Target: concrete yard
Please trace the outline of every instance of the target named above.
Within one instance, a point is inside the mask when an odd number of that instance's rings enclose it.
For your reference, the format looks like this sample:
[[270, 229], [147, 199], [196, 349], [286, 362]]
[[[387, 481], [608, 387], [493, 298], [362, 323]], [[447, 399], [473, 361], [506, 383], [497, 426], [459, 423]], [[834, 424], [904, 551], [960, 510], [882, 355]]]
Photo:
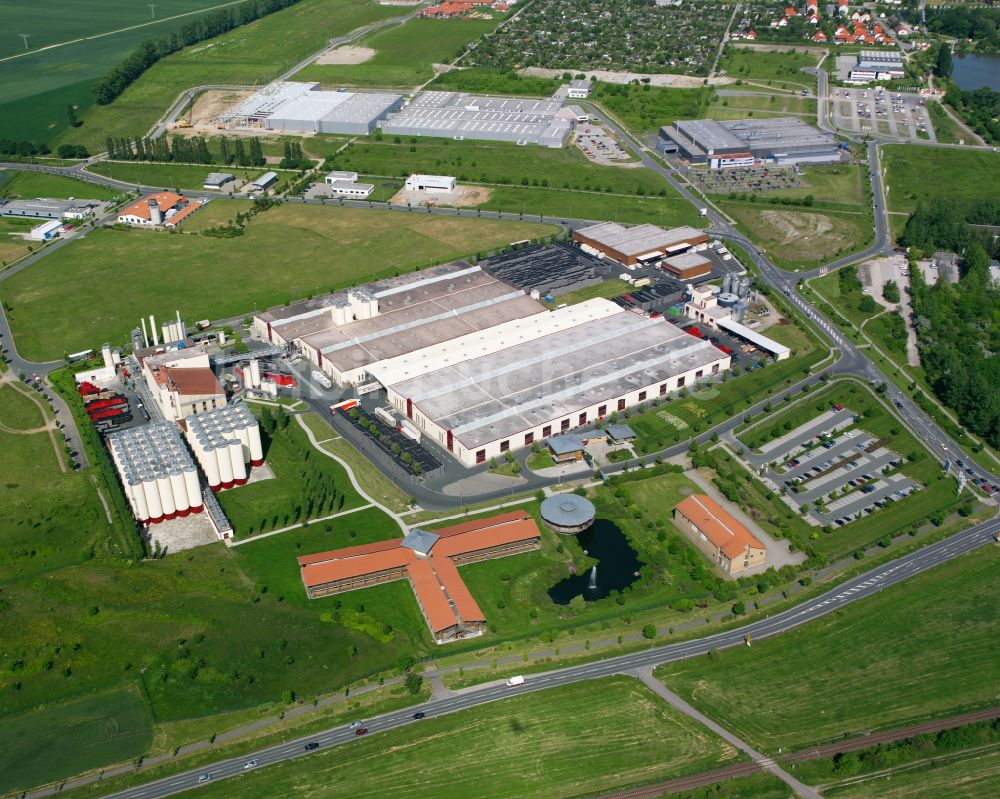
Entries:
[[832, 120], [835, 126], [846, 131], [866, 134], [871, 133], [902, 140], [915, 140], [922, 137], [918, 134], [924, 132], [926, 140], [937, 141], [929, 114], [919, 94], [886, 92], [879, 94], [875, 89], [834, 87], [830, 93], [830, 101]]

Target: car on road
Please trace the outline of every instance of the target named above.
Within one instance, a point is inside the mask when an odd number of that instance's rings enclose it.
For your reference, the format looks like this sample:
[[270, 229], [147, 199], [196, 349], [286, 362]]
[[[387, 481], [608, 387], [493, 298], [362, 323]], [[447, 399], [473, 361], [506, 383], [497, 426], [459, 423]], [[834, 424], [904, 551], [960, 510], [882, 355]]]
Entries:
[[361, 736], [365, 735], [370, 731], [364, 727], [360, 727], [355, 730], [355, 736]]
[[362, 721], [360, 720], [355, 720], [349, 725], [349, 729], [354, 729], [358, 728], [362, 726]]
[[200, 775], [198, 779], [198, 783], [204, 783], [212, 779], [212, 773], [206, 773], [201, 775]]
[[304, 749], [307, 751], [311, 751], [319, 748], [320, 744], [317, 742], [312, 742], [305, 744]]
[[421, 711], [419, 711], [413, 714], [413, 718], [417, 720], [425, 718], [425, 713]]
[[246, 770], [256, 768], [258, 765], [258, 761], [255, 759], [246, 762], [243, 767], [245, 771]]

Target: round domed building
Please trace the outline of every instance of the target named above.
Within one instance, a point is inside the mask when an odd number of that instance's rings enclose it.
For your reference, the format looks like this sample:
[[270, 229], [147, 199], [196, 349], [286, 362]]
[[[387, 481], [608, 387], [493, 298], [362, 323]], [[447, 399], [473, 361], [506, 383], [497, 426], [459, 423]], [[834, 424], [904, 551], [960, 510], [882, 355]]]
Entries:
[[563, 534], [575, 534], [586, 530], [593, 524], [596, 513], [594, 505], [586, 498], [574, 493], [567, 493], [548, 497], [541, 503], [540, 510], [542, 519], [550, 529]]

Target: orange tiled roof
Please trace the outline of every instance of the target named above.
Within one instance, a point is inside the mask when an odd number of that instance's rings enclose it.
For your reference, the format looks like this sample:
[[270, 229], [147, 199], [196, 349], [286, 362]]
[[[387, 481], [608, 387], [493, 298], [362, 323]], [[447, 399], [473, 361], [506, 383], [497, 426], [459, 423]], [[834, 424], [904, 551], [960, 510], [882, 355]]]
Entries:
[[198, 201], [195, 201], [186, 206], [179, 211], [168, 220], [168, 224], [172, 226], [177, 226], [189, 216], [198, 210], [202, 207], [202, 203]]
[[417, 559], [412, 550], [401, 547], [377, 551], [352, 557], [333, 559], [302, 566], [302, 577], [307, 588], [326, 583], [379, 572], [408, 565]]
[[764, 550], [764, 546], [739, 522], [726, 511], [711, 497], [701, 494], [692, 494], [680, 502], [675, 509], [679, 511], [687, 518], [717, 547], [731, 559], [735, 558], [745, 552], [747, 548]]
[[539, 531], [533, 519], [528, 518], [443, 538], [438, 541], [433, 550], [434, 556], [453, 556], [539, 537]]
[[468, 588], [460, 576], [457, 568], [451, 558], [432, 558], [431, 562], [440, 582], [444, 586], [454, 603], [459, 615], [464, 622], [476, 621], [485, 622], [485, 616], [472, 596]]
[[409, 564], [406, 569], [420, 604], [429, 623], [434, 632], [440, 632], [458, 624], [458, 619], [445, 596], [443, 588], [436, 575], [430, 560], [426, 559], [419, 559]]
[[158, 192], [139, 199], [122, 210], [118, 216], [134, 216], [149, 220], [150, 218], [148, 200], [155, 200], [162, 214], [186, 199], [184, 197], [173, 192]]
[[181, 395], [201, 395], [224, 394], [223, 388], [209, 367], [167, 367], [165, 371], [173, 388]]

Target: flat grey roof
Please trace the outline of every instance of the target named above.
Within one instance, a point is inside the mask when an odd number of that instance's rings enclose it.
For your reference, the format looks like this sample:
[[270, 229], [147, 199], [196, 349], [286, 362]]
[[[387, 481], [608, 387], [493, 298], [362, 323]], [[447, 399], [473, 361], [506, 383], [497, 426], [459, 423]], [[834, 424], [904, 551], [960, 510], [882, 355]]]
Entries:
[[673, 128], [662, 129], [664, 133], [675, 140], [678, 135], [686, 147], [696, 153], [711, 153], [723, 150], [735, 150], [750, 151], [759, 157], [760, 151], [769, 151], [778, 148], [782, 150], [799, 147], [821, 147], [835, 149], [836, 143], [833, 136], [818, 129], [795, 117], [730, 120], [688, 120], [675, 122]]
[[231, 181], [235, 179], [234, 175], [230, 173], [214, 172], [210, 172], [206, 177], [204, 181], [206, 183], [223, 183]]
[[579, 229], [575, 231], [580, 235], [613, 249], [626, 256], [635, 256], [672, 246], [693, 238], [703, 239], [707, 236], [704, 231], [687, 226], [667, 230], [648, 223], [631, 227], [626, 227], [614, 222], [606, 222]]
[[680, 255], [665, 258], [664, 262], [669, 265], [681, 270], [693, 268], [711, 263], [709, 259], [697, 253], [685, 253]]
[[674, 127], [708, 153], [720, 150], [745, 148], [746, 144], [742, 139], [728, 130], [719, 121], [708, 119], [676, 121]]
[[540, 512], [543, 519], [557, 526], [570, 527], [576, 527], [587, 524], [595, 519], [596, 511], [594, 505], [586, 498], [574, 493], [552, 495], [541, 502]]
[[576, 434], [561, 435], [553, 436], [546, 440], [546, 444], [555, 454], [567, 454], [577, 452], [583, 450], [584, 446], [583, 441], [581, 436]]
[[334, 190], [374, 190], [374, 184], [363, 183], [359, 183], [353, 180], [338, 179], [327, 182], [327, 185]]
[[90, 200], [28, 199], [22, 200], [14, 199], [0, 206], [0, 212], [5, 211], [18, 210], [23, 212], [27, 211], [64, 212], [80, 208], [87, 208], [99, 202], [95, 200]]
[[477, 358], [469, 359], [391, 386], [393, 392], [410, 399], [421, 412], [443, 429], [452, 431], [461, 443], [469, 449], [571, 416], [581, 410], [728, 357], [706, 341], [689, 336], [662, 318], [652, 319], [624, 310]]
[[608, 424], [605, 429], [606, 433], [612, 438], [616, 440], [625, 440], [635, 438], [635, 432], [630, 426], [623, 424]]

